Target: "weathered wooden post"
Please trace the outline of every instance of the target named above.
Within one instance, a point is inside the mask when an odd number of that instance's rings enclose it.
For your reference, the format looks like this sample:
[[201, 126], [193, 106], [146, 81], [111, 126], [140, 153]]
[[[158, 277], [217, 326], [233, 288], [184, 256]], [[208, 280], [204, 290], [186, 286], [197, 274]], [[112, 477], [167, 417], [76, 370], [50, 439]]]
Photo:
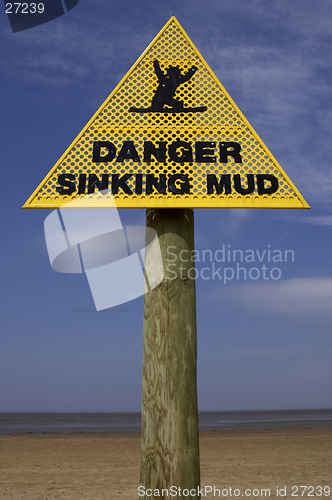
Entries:
[[[200, 475], [196, 368], [197, 362], [197, 339], [195, 278], [188, 276], [188, 269], [194, 265], [189, 258], [194, 248], [194, 214], [192, 209], [149, 209], [147, 213], [146, 224], [157, 232], [165, 271], [165, 276], [161, 284], [145, 295], [144, 306], [142, 409], [142, 439], [140, 483], [145, 489], [160, 490], [160, 498], [168, 498], [168, 495], [161, 495], [162, 489], [173, 487], [192, 490], [200, 485]], [[186, 257], [181, 259], [180, 252], [184, 250]], [[200, 497], [196, 494], [189, 497], [195, 499]]]

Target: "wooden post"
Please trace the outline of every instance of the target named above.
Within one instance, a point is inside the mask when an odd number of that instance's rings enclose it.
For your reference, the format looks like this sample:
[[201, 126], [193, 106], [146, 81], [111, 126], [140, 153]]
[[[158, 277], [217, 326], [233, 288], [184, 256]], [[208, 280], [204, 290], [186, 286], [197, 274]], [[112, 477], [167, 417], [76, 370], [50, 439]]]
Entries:
[[[196, 265], [190, 259], [194, 245], [194, 214], [192, 209], [149, 209], [147, 213], [146, 224], [157, 232], [165, 271], [165, 278], [158, 286], [145, 295], [144, 306], [142, 406], [142, 429], [140, 483], [146, 489], [159, 490], [160, 496], [145, 496], [141, 498], [183, 499], [182, 489], [197, 490], [200, 484], [199, 441], [197, 395], [197, 346], [196, 299], [194, 271], [187, 272]], [[166, 492], [162, 495], [161, 489], [168, 489], [172, 486], [181, 489], [181, 495], [170, 497]], [[199, 494], [186, 496], [190, 499], [200, 499]]]

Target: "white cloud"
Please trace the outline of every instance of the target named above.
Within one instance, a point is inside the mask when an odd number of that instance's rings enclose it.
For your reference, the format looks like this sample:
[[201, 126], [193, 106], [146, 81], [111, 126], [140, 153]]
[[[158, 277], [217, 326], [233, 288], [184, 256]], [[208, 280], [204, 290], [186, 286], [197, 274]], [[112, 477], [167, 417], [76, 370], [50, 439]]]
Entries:
[[302, 217], [304, 216], [296, 215], [285, 215], [284, 217], [280, 217], [280, 216], [274, 218], [285, 220], [285, 219], [290, 221], [310, 224], [322, 226], [332, 226], [332, 215], [326, 215], [308, 216]]
[[257, 283], [251, 283], [240, 285], [223, 285], [219, 288], [217, 294], [215, 289], [207, 294], [208, 300], [220, 303], [224, 300], [233, 302], [244, 311], [250, 311], [286, 313], [293, 315], [318, 313], [332, 316], [332, 278], [298, 278], [294, 279], [265, 283], [261, 282]]
[[[112, 24], [111, 29], [109, 20], [101, 17], [96, 16], [89, 19], [76, 17], [69, 26], [59, 20], [47, 24], [47, 29], [43, 26], [24, 31], [14, 38], [10, 32], [3, 35], [5, 42], [0, 50], [0, 63], [3, 73], [13, 78], [41, 84], [50, 87], [66, 86], [90, 83], [110, 83], [114, 86], [122, 78], [124, 73], [135, 61], [135, 52], [140, 45], [144, 50], [144, 42], [142, 43], [142, 33], [129, 29], [125, 30], [120, 26]], [[128, 60], [132, 63], [127, 67], [121, 68]], [[18, 58], [17, 53], [21, 54]]]
[[224, 237], [230, 240], [236, 239], [242, 235], [243, 227], [247, 224], [248, 220], [254, 216], [252, 210], [248, 209], [232, 209], [227, 211], [221, 219], [219, 226], [222, 233]]

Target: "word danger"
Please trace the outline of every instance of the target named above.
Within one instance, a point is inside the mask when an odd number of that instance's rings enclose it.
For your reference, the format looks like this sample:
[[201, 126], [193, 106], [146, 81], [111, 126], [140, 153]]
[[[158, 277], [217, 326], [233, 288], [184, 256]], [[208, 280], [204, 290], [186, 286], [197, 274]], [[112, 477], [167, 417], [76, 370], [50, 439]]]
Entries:
[[[188, 175], [183, 173], [173, 174], [160, 174], [157, 178], [155, 174], [130, 173], [122, 175], [115, 173], [104, 173], [99, 176], [93, 173], [87, 174], [82, 173], [77, 175], [69, 173], [58, 175], [58, 181], [59, 185], [56, 189], [60, 195], [68, 195], [77, 191], [78, 194], [92, 194], [96, 189], [100, 191], [108, 189], [110, 181], [112, 194], [118, 194], [120, 189], [127, 195], [139, 194], [152, 194], [156, 192], [160, 194], [170, 193], [175, 194], [190, 194], [192, 188]], [[164, 164], [167, 160], [167, 155], [170, 160], [179, 163], [194, 162], [192, 146], [184, 141], [176, 141], [167, 146], [166, 141], [158, 142], [158, 147], [150, 141], [144, 141], [143, 161], [139, 156], [132, 141], [125, 141], [118, 153], [115, 145], [109, 141], [94, 141], [93, 146], [92, 162], [97, 164], [106, 163], [113, 161], [121, 163], [127, 161], [149, 163], [153, 160]], [[244, 195], [253, 193], [256, 188], [259, 195], [275, 193], [279, 188], [278, 179], [272, 174], [246, 174], [246, 185], [242, 186], [240, 174], [221, 174], [219, 180], [215, 174], [206, 174], [205, 184], [207, 194], [230, 194], [234, 191], [239, 194]], [[195, 142], [195, 163], [217, 163], [216, 151], [217, 142]], [[240, 144], [235, 142], [219, 142], [219, 162], [227, 164], [229, 157], [236, 163], [242, 163], [241, 150]], [[132, 184], [130, 188], [128, 181]]]
[[[124, 141], [124, 142], [118, 154], [115, 145], [109, 141], [94, 141], [93, 146], [93, 162], [109, 162], [114, 160], [121, 163], [126, 160], [130, 160], [134, 162], [145, 162], [150, 163], [152, 159], [162, 163], [167, 162], [167, 156], [171, 161], [181, 163], [190, 162], [194, 162], [193, 151], [191, 144], [185, 141], [180, 140], [172, 142], [167, 149], [167, 141], [162, 141], [158, 142], [158, 148], [150, 141], [144, 141], [144, 146], [143, 161], [140, 157], [134, 145], [133, 141]], [[217, 143], [208, 141], [204, 142], [198, 140], [195, 144], [195, 162], [202, 163], [217, 163], [216, 151]], [[235, 163], [242, 163], [241, 148], [240, 144], [236, 142], [219, 142], [219, 163], [228, 163], [228, 157], [232, 157]], [[106, 149], [107, 153], [101, 154], [101, 149]]]

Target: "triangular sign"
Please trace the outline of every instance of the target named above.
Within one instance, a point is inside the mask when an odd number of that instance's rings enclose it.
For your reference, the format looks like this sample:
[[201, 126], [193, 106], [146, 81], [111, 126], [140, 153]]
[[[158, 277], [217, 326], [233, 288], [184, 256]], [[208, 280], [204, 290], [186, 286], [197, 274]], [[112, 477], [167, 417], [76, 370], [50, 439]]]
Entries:
[[172, 17], [77, 137], [22, 208], [57, 208], [75, 199], [104, 190], [100, 196], [107, 205], [107, 188], [118, 208], [294, 208], [309, 208], [307, 203], [223, 87], [186, 34], [176, 19]]

